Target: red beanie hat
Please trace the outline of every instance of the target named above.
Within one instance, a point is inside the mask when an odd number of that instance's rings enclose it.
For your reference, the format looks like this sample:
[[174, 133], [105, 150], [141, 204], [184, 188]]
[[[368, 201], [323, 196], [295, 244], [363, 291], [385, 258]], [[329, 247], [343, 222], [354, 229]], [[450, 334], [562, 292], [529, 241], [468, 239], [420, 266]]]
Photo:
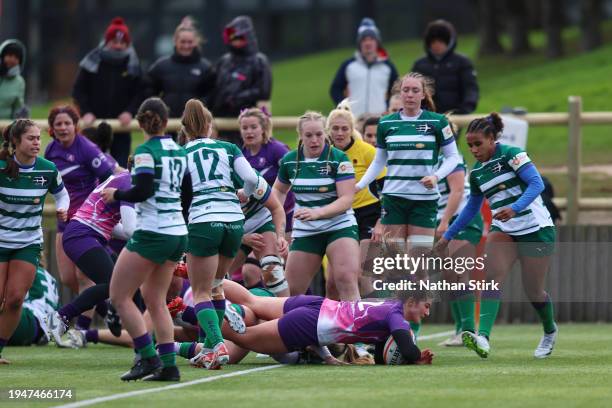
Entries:
[[107, 43], [116, 38], [120, 39], [124, 41], [129, 44], [131, 41], [129, 30], [122, 17], [115, 17], [107, 28], [104, 35], [105, 43]]

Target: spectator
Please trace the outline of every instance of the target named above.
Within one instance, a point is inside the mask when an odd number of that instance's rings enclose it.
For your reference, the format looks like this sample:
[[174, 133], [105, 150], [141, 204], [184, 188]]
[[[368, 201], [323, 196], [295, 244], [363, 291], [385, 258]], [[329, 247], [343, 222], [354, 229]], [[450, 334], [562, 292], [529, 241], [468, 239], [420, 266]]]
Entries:
[[25, 46], [18, 40], [14, 39], [10, 39], [3, 42], [0, 46], [0, 119], [14, 119], [29, 116], [25, 103], [25, 81], [21, 74], [25, 62], [26, 52]]
[[475, 111], [479, 97], [479, 91], [475, 71], [472, 62], [465, 56], [455, 52], [457, 41], [456, 30], [450, 22], [443, 20], [437, 20], [428, 24], [424, 36], [424, 42], [426, 55], [415, 62], [412, 71], [418, 72], [434, 80], [435, 84], [435, 90], [433, 98], [438, 113], [445, 113], [450, 112], [460, 114], [467, 114]]
[[[214, 95], [211, 106], [214, 117], [226, 117], [237, 118], [242, 108], [257, 107], [258, 102], [270, 100], [272, 80], [271, 70], [266, 56], [258, 51], [257, 39], [251, 18], [247, 16], [238, 16], [225, 26], [223, 34], [224, 43], [228, 46], [229, 52], [223, 55], [215, 65], [216, 79]], [[240, 131], [219, 131], [219, 139], [232, 142], [241, 146]]]
[[[131, 44], [131, 38], [129, 30], [122, 18], [116, 16], [105, 31], [103, 43], [88, 53], [82, 60], [73, 89], [72, 96], [83, 114], [83, 121], [85, 126], [91, 125], [96, 118], [105, 119], [117, 118], [123, 126], [128, 126], [139, 106], [142, 98], [142, 73], [140, 63], [135, 50]], [[129, 131], [115, 132], [110, 151], [120, 166], [126, 168], [131, 146], [131, 135]]]
[[337, 72], [331, 86], [330, 93], [335, 105], [339, 104], [344, 98], [348, 97], [351, 104], [352, 113], [357, 117], [365, 113], [379, 115], [387, 111], [387, 103], [393, 83], [398, 77], [397, 70], [382, 46], [380, 33], [373, 20], [369, 18], [363, 18], [357, 32], [357, 50], [353, 57], [343, 62]]
[[172, 55], [159, 58], [149, 69], [147, 80], [147, 96], [160, 96], [170, 109], [170, 117], [178, 118], [182, 116], [185, 104], [189, 99], [196, 98], [205, 102], [214, 84], [214, 77], [211, 63], [201, 56], [200, 47], [202, 43], [202, 39], [190, 17], [185, 17], [176, 28], [174, 34], [174, 51]]

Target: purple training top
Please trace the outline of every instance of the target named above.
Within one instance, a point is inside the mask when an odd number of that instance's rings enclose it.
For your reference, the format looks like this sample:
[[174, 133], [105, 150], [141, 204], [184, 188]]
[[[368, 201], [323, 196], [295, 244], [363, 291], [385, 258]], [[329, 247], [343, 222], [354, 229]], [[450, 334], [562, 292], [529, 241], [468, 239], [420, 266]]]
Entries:
[[[97, 184], [97, 180], [105, 178], [105, 176], [112, 172], [112, 168], [105, 155], [95, 144], [82, 135], [77, 134], [72, 144], [67, 148], [63, 147], [57, 140], [53, 140], [47, 147], [44, 157], [54, 163], [58, 168], [70, 197], [70, 206], [68, 212], [68, 218], [70, 220]], [[65, 224], [58, 221], [58, 230], [62, 232]]]
[[120, 207], [125, 205], [133, 207], [132, 203], [121, 201], [108, 204], [103, 201], [101, 195], [101, 191], [105, 188], [116, 188], [121, 190], [125, 190], [131, 188], [131, 178], [129, 172], [125, 171], [110, 177], [92, 191], [85, 201], [72, 218], [88, 226], [103, 236], [107, 241], [110, 240], [112, 231], [116, 224], [121, 221]]
[[[277, 176], [279, 168], [279, 162], [286, 153], [290, 151], [289, 147], [279, 141], [271, 138], [268, 143], [262, 145], [260, 151], [253, 156], [246, 147], [241, 148], [244, 156], [254, 169], [258, 171], [264, 178], [270, 186], [273, 186]], [[293, 211], [295, 203], [295, 197], [293, 192], [289, 192], [284, 203], [284, 207], [287, 218], [286, 223], [286, 230], [290, 231], [292, 227]]]

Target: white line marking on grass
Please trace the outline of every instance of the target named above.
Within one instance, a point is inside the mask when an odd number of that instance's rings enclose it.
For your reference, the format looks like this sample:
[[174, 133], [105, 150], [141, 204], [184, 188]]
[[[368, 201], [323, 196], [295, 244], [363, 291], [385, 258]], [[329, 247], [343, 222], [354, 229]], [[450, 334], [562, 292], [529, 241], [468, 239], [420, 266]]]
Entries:
[[450, 335], [455, 334], [455, 333], [454, 329], [449, 331], [442, 332], [421, 336], [417, 336], [417, 340], [427, 340], [432, 339], [449, 336]]
[[201, 378], [196, 380], [159, 387], [132, 391], [124, 393], [90, 399], [82, 401], [56, 406], [58, 408], [70, 408], [83, 407], [109, 401], [127, 398], [146, 394], [155, 393], [163, 391], [181, 388], [197, 384], [211, 382], [216, 380], [238, 376], [283, 367], [284, 365], [279, 364], [268, 366], [255, 368], [214, 376]]
[[[202, 378], [182, 383], [173, 384], [160, 387], [132, 391], [124, 393], [101, 397], [91, 399], [62, 405], [56, 406], [56, 408], [74, 408], [87, 406], [109, 401], [127, 398], [147, 394], [154, 393], [181, 388], [197, 384], [211, 382], [220, 379], [228, 378], [263, 371], [286, 366], [282, 364], [273, 365], [238, 371], [225, 374]], [[452, 330], [417, 337], [420, 340], [428, 340], [446, 336], [456, 333]]]

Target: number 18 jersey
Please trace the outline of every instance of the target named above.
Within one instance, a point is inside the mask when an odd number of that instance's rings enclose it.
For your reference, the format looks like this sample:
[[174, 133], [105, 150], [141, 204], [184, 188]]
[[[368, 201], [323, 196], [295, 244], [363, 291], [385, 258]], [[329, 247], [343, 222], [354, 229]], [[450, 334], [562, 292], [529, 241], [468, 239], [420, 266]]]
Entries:
[[181, 186], [186, 168], [186, 154], [184, 149], [174, 142], [170, 136], [155, 136], [135, 149], [133, 175], [145, 173], [154, 174], [154, 195], [142, 202], [136, 204], [137, 220], [137, 230], [143, 230], [163, 234], [179, 236], [188, 234], [182, 214], [181, 197]]
[[189, 223], [218, 222], [232, 222], [245, 219], [237, 196], [234, 181], [234, 161], [243, 155], [236, 145], [227, 142], [205, 138], [190, 141], [185, 147], [187, 154], [187, 170], [192, 182], [193, 192], [193, 197], [189, 212]]

